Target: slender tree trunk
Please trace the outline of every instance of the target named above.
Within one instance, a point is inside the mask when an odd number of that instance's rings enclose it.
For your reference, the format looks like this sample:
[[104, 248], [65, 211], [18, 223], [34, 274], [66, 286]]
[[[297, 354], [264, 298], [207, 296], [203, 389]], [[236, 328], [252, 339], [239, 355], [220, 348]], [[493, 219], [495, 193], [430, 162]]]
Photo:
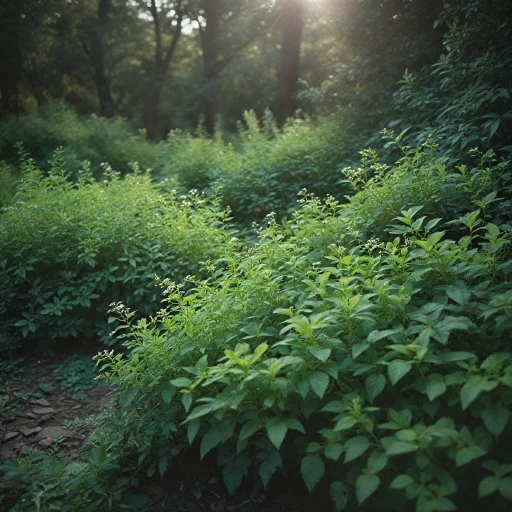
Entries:
[[282, 126], [288, 117], [293, 116], [298, 106], [297, 100], [299, 72], [300, 66], [300, 53], [303, 27], [307, 4], [307, 0], [284, 0], [282, 19], [283, 27], [283, 34], [281, 52], [281, 67], [279, 75], [279, 94], [277, 118], [280, 125]]
[[89, 35], [90, 41], [89, 47], [83, 40], [83, 47], [89, 58], [93, 71], [93, 77], [100, 107], [101, 116], [109, 117], [113, 117], [115, 113], [114, 104], [110, 89], [110, 85], [108, 81], [105, 69], [104, 48], [104, 39], [108, 23], [108, 18], [111, 7], [111, 0], [98, 0], [98, 4], [97, 17], [94, 21]]
[[203, 0], [204, 10], [204, 14], [206, 21], [206, 26], [201, 32], [201, 36], [203, 63], [203, 78], [202, 109], [205, 127], [209, 134], [213, 134], [215, 125], [216, 105], [216, 100], [214, 78], [216, 74], [216, 67], [219, 57], [219, 31], [221, 15], [221, 5], [220, 0]]
[[160, 103], [165, 77], [165, 75], [157, 78], [155, 77], [147, 92], [144, 105], [143, 121], [147, 137], [154, 140], [158, 139], [158, 116]]
[[158, 139], [158, 116], [161, 97], [165, 82], [165, 78], [171, 61], [176, 50], [179, 39], [181, 35], [181, 29], [184, 13], [182, 8], [183, 0], [178, 1], [175, 8], [176, 12], [176, 23], [170, 44], [164, 52], [159, 15], [155, 0], [151, 0], [150, 11], [153, 19], [155, 40], [155, 57], [151, 81], [148, 85], [148, 90], [145, 97], [143, 118], [144, 124], [148, 138], [153, 139]]
[[27, 81], [36, 100], [38, 104], [38, 107], [42, 107], [46, 102], [46, 98], [43, 91], [43, 87], [41, 85], [37, 71], [31, 59], [29, 59], [27, 67], [25, 74]]

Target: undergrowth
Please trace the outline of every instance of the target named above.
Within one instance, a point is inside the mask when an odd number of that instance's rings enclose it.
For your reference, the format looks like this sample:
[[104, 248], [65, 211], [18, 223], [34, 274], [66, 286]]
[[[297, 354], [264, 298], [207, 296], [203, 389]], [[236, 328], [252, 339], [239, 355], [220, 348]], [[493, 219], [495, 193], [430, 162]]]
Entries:
[[196, 192], [181, 197], [174, 191], [165, 193], [152, 183], [149, 174], [140, 172], [135, 165], [133, 173], [122, 179], [108, 166], [104, 166], [104, 181], [93, 180], [88, 165], [83, 166], [76, 184], [70, 182], [62, 152], [57, 151], [46, 176], [31, 159], [24, 157], [22, 168], [23, 176], [13, 203], [6, 207], [0, 218], [0, 345], [3, 350], [14, 350], [26, 340], [33, 344], [55, 339], [77, 338], [91, 340], [100, 339], [108, 343], [115, 341], [109, 335], [116, 323], [106, 314], [111, 303], [121, 300], [135, 308], [142, 314], [150, 314], [159, 306], [159, 293], [154, 283], [155, 275], [165, 276], [181, 282], [188, 273], [200, 270], [199, 262], [220, 256], [225, 240], [231, 236], [225, 228], [226, 213], [220, 209], [218, 197], [207, 200]]
[[[512, 369], [508, 332], [512, 325], [512, 303], [509, 208], [503, 207], [510, 198], [510, 162], [496, 161], [492, 154], [480, 156], [473, 168], [444, 168], [431, 143], [415, 151], [403, 146], [401, 160], [366, 180], [362, 170], [345, 170], [345, 176], [360, 190], [344, 205], [331, 198], [324, 203], [305, 193], [293, 218], [280, 225], [270, 216], [267, 227], [258, 230], [259, 243], [241, 251], [235, 241], [228, 241], [222, 259], [205, 263], [208, 278], [188, 277], [189, 289], [163, 278], [164, 307], [150, 318], [138, 319], [133, 310], [118, 302], [110, 313], [121, 321], [114, 336], [125, 339], [123, 352], [102, 352], [96, 358], [105, 378], [118, 388], [116, 405], [98, 421], [98, 430], [88, 439], [81, 472], [59, 480], [58, 487], [46, 490], [45, 479], [35, 478], [38, 461], [26, 467], [23, 459], [3, 465], [7, 480], [16, 487], [27, 504], [73, 484], [73, 496], [83, 495], [82, 510], [119, 509], [132, 480], [162, 475], [196, 450], [200, 458], [213, 453], [229, 493], [257, 481], [267, 489], [281, 476], [301, 475], [306, 491], [330, 494], [336, 509], [407, 510], [428, 511], [469, 510], [477, 503], [499, 511], [511, 508], [512, 462], [509, 449]], [[87, 468], [101, 452], [107, 476], [97, 489]], [[438, 216], [439, 201], [427, 201], [443, 191], [452, 207], [448, 216]], [[490, 198], [485, 182], [501, 191]], [[62, 475], [74, 471], [62, 463]], [[94, 502], [101, 487], [104, 500]]]

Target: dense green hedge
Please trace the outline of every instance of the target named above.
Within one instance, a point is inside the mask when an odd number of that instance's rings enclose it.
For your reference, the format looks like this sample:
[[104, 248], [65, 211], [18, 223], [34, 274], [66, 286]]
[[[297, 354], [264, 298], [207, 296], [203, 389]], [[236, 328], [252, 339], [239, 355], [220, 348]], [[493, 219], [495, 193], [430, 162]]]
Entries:
[[0, 215], [0, 346], [5, 350], [16, 348], [24, 337], [32, 342], [71, 337], [90, 339], [100, 338], [110, 343], [111, 320], [106, 317], [111, 302], [123, 301], [144, 314], [152, 314], [159, 308], [159, 291], [154, 282], [155, 275], [181, 281], [186, 275], [199, 269], [199, 262], [219, 256], [228, 233], [223, 226], [225, 215], [219, 208], [217, 199], [208, 201], [197, 194], [179, 197], [175, 192], [161, 193], [148, 174], [141, 174], [138, 170], [122, 179], [107, 166], [102, 182], [93, 180], [87, 167], [80, 172], [76, 185], [67, 179], [62, 152], [57, 152], [47, 176], [29, 159], [23, 162], [23, 178], [14, 201]]

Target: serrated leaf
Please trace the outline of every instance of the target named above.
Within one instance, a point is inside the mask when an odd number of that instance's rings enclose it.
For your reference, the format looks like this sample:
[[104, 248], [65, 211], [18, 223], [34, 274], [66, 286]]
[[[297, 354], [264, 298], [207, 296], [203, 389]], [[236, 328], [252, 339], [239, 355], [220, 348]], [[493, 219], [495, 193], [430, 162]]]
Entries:
[[191, 406], [193, 399], [191, 394], [185, 394], [182, 399], [182, 403], [184, 407], [186, 412], [188, 412]]
[[402, 474], [395, 477], [390, 486], [390, 488], [397, 489], [403, 489], [407, 487], [413, 483], [414, 482], [413, 478], [406, 474]]
[[199, 429], [200, 425], [200, 419], [194, 419], [188, 423], [187, 433], [187, 437], [190, 445], [192, 445], [192, 444]]
[[331, 354], [331, 349], [327, 348], [316, 347], [312, 346], [314, 347], [309, 347], [309, 350], [312, 355], [316, 358], [325, 363], [329, 358]]
[[329, 377], [326, 373], [317, 371], [313, 373], [309, 376], [309, 381], [312, 389], [315, 394], [321, 399], [322, 399], [329, 384]]
[[207, 453], [221, 442], [223, 438], [221, 429], [216, 426], [210, 427], [210, 429], [201, 440], [200, 451], [200, 455], [201, 461]]
[[457, 452], [456, 459], [456, 465], [459, 466], [465, 465], [473, 460], [482, 456], [488, 452], [480, 446], [470, 446], [461, 449]]
[[294, 418], [290, 418], [292, 419], [286, 419], [285, 421], [289, 429], [292, 429], [301, 432], [302, 434], [306, 434], [305, 430], [301, 422]]
[[356, 495], [359, 506], [370, 497], [377, 489], [380, 483], [380, 479], [377, 475], [371, 474], [363, 474], [358, 477], [356, 481]]
[[430, 401], [432, 401], [446, 392], [447, 387], [442, 376], [436, 377], [430, 374], [426, 389], [427, 395]]
[[460, 284], [456, 286], [452, 285], [446, 288], [446, 294], [455, 302], [460, 305], [466, 304], [470, 300], [471, 293], [465, 284]]
[[282, 467], [282, 458], [278, 451], [272, 451], [260, 465], [259, 468], [259, 474], [263, 483], [265, 489], [266, 488], [271, 478], [275, 473], [277, 469]]
[[487, 429], [495, 436], [497, 436], [502, 433], [506, 426], [509, 420], [510, 415], [509, 411], [505, 408], [501, 406], [497, 406], [495, 407], [489, 407], [485, 409], [482, 415], [482, 418]]
[[345, 486], [342, 482], [336, 481], [331, 484], [330, 489], [330, 495], [334, 502], [336, 510], [336, 512], [340, 512], [346, 505], [348, 501], [345, 491]]
[[460, 392], [460, 398], [462, 409], [466, 410], [473, 401], [480, 395], [481, 391], [475, 384], [474, 382], [470, 380], [463, 386]]
[[257, 420], [250, 420], [243, 424], [239, 437], [241, 441], [250, 437], [262, 427], [260, 422]]
[[223, 470], [223, 479], [227, 489], [229, 495], [232, 495], [235, 490], [239, 487], [242, 482], [244, 476], [242, 470], [234, 465], [229, 465], [231, 466], [226, 466]]
[[267, 435], [274, 446], [279, 450], [288, 430], [288, 427], [285, 421], [277, 418], [272, 418], [266, 422], [266, 427]]
[[368, 460], [367, 466], [368, 472], [376, 474], [380, 472], [388, 463], [388, 458], [385, 453], [381, 452], [373, 452], [370, 456]]
[[320, 480], [324, 474], [325, 470], [324, 464], [322, 460], [318, 455], [312, 454], [308, 454], [302, 459], [301, 464], [301, 471], [304, 481], [310, 493]]
[[412, 368], [412, 363], [407, 361], [399, 360], [394, 360], [389, 364], [388, 369], [388, 375], [393, 386], [408, 373]]
[[352, 347], [352, 357], [354, 360], [360, 355], [366, 351], [370, 346], [370, 344], [368, 343], [357, 343], [359, 344], [354, 344]]
[[346, 450], [344, 462], [348, 462], [358, 457], [364, 453], [368, 449], [370, 445], [367, 437], [363, 436], [358, 436], [348, 440], [343, 444]]
[[365, 381], [365, 385], [369, 400], [372, 404], [375, 398], [384, 390], [386, 383], [386, 379], [384, 375], [380, 374], [372, 374], [367, 377]]

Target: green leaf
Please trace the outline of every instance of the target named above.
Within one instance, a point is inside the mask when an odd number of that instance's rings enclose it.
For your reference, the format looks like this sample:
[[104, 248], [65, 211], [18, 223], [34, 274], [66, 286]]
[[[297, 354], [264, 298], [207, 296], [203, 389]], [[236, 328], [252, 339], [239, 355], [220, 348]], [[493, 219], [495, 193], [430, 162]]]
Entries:
[[479, 446], [470, 446], [461, 449], [457, 452], [456, 459], [456, 465], [461, 466], [466, 464], [477, 458], [481, 457], [487, 453], [487, 450]]
[[512, 501], [512, 480], [511, 476], [506, 478], [501, 478], [499, 482], [499, 491], [507, 500]]
[[251, 358], [251, 364], [256, 362], [266, 351], [268, 348], [268, 344], [266, 343], [262, 343], [255, 349], [253, 354]]
[[389, 446], [386, 451], [386, 455], [390, 456], [408, 453], [414, 451], [418, 449], [418, 447], [415, 443], [400, 441], [396, 441]]
[[498, 490], [499, 484], [499, 479], [493, 476], [489, 476], [480, 481], [478, 492], [479, 497], [484, 497], [489, 495], [493, 493]]
[[306, 432], [301, 422], [294, 418], [290, 418], [292, 419], [286, 419], [285, 421], [289, 429], [292, 429], [301, 432], [302, 434], [306, 434]]
[[487, 407], [482, 414], [482, 418], [487, 429], [495, 436], [497, 436], [502, 433], [506, 426], [509, 420], [510, 413], [507, 409], [501, 406], [496, 406], [494, 407]]
[[355, 418], [351, 416], [345, 416], [339, 420], [336, 424], [334, 428], [334, 431], [347, 430], [353, 427], [353, 426], [357, 424], [358, 420]]
[[327, 388], [329, 384], [329, 377], [326, 373], [317, 371], [313, 373], [309, 376], [309, 380], [312, 389], [317, 396], [322, 399]]
[[430, 401], [432, 401], [446, 392], [447, 388], [446, 384], [445, 384], [443, 376], [438, 374], [432, 374], [427, 378], [429, 379], [426, 388], [427, 395]]
[[223, 440], [222, 430], [217, 426], [212, 426], [202, 439], [200, 447], [200, 455], [201, 461], [207, 453], [216, 446]]
[[384, 375], [380, 374], [372, 374], [367, 377], [365, 381], [365, 385], [369, 400], [372, 404], [375, 398], [384, 390], [386, 383], [386, 379]]
[[273, 476], [277, 469], [282, 467], [282, 458], [278, 451], [272, 451], [264, 460], [259, 467], [259, 474], [263, 483], [265, 489], [266, 488], [272, 476]]
[[336, 510], [336, 512], [340, 512], [346, 505], [348, 501], [345, 491], [345, 486], [342, 482], [336, 481], [331, 484], [330, 489], [330, 495], [334, 502]]
[[360, 355], [366, 351], [370, 346], [370, 344], [368, 343], [357, 343], [359, 344], [354, 344], [352, 347], [352, 357], [354, 360]]
[[302, 459], [301, 464], [301, 471], [304, 481], [310, 493], [320, 480], [324, 474], [325, 470], [324, 464], [322, 460], [318, 455], [312, 454], [308, 454]]
[[388, 458], [385, 453], [381, 452], [373, 452], [370, 456], [368, 460], [367, 467], [369, 473], [374, 473], [374, 474], [378, 473], [386, 466], [388, 462]]
[[359, 506], [374, 493], [377, 489], [380, 483], [380, 479], [377, 475], [371, 474], [363, 474], [358, 477], [356, 481], [356, 495]]
[[407, 487], [413, 483], [414, 482], [413, 478], [406, 474], [402, 474], [395, 477], [390, 486], [390, 488], [397, 489], [403, 489]]
[[200, 425], [200, 419], [198, 418], [193, 420], [188, 423], [187, 436], [190, 445], [193, 445], [192, 444], [199, 429]]
[[358, 436], [348, 440], [343, 444], [346, 450], [344, 462], [348, 462], [358, 457], [364, 453], [368, 449], [370, 445], [367, 437], [363, 436]]
[[337, 461], [341, 455], [343, 448], [341, 444], [336, 443], [334, 444], [330, 444], [324, 447], [324, 453], [325, 457], [335, 461]]
[[408, 373], [412, 368], [412, 363], [407, 361], [399, 360], [394, 360], [389, 364], [388, 369], [388, 375], [393, 386]]
[[455, 302], [460, 305], [466, 304], [470, 300], [471, 293], [465, 284], [460, 284], [456, 286], [452, 285], [446, 288], [446, 294]]
[[482, 390], [478, 388], [475, 381], [470, 380], [463, 386], [460, 392], [460, 398], [462, 409], [465, 410], [480, 394]]
[[189, 393], [190, 394], [185, 394], [182, 399], [182, 403], [184, 407], [186, 412], [188, 412], [191, 406], [193, 399], [191, 394]]
[[164, 456], [162, 456], [159, 460], [158, 464], [158, 468], [160, 475], [162, 478], [168, 466], [168, 461], [166, 457]]
[[266, 427], [267, 435], [274, 446], [279, 450], [282, 443], [287, 433], [288, 427], [285, 421], [277, 418], [272, 418], [266, 422]]
[[312, 346], [314, 347], [309, 347], [309, 350], [312, 355], [316, 358], [325, 363], [329, 358], [331, 354], [331, 349], [327, 348], [316, 347]]
[[261, 423], [257, 420], [250, 420], [245, 423], [244, 424], [240, 432], [239, 439], [242, 440], [246, 439], [250, 437], [262, 427]]
[[192, 382], [189, 378], [182, 377], [180, 378], [174, 379], [170, 381], [173, 386], [180, 388], [187, 387], [187, 388], [191, 386]]

